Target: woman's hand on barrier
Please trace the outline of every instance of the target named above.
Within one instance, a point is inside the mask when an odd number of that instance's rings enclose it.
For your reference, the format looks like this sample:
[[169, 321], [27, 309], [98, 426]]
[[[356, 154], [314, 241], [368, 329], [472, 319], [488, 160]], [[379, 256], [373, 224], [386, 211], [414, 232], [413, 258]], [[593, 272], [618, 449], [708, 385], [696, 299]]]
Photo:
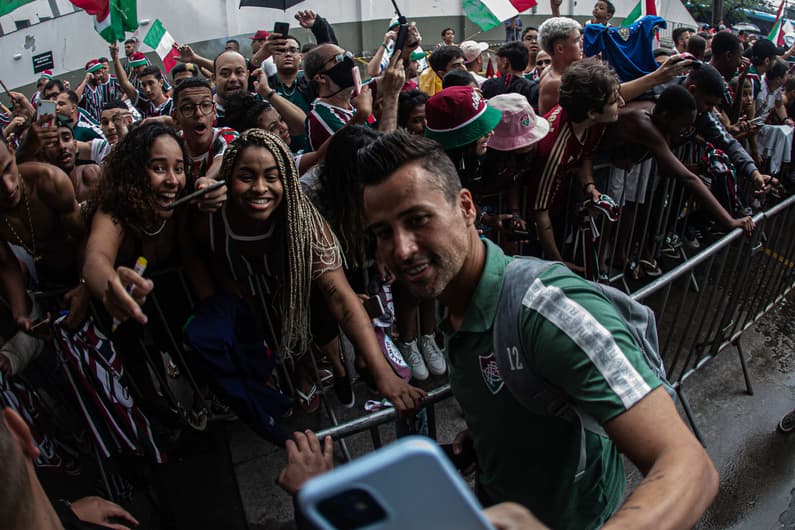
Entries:
[[749, 237], [752, 234], [755, 228], [755, 224], [751, 216], [747, 216], [740, 219], [735, 219], [732, 228], [740, 228], [744, 230]]
[[103, 302], [109, 313], [118, 321], [123, 322], [131, 317], [142, 324], [146, 324], [148, 319], [139, 306], [144, 303], [147, 295], [151, 292], [154, 286], [152, 281], [144, 278], [128, 267], [118, 267], [116, 276], [108, 280]]
[[413, 413], [421, 407], [425, 398], [427, 395], [425, 391], [408, 384], [399, 377], [390, 371], [388, 377], [383, 377], [377, 380], [378, 391], [393, 404], [400, 417]]
[[294, 440], [287, 440], [286, 445], [288, 464], [281, 470], [276, 483], [291, 495], [295, 495], [307, 480], [333, 469], [333, 442], [330, 436], [325, 437], [322, 447], [315, 433], [310, 430], [302, 432], [295, 432], [293, 436]]

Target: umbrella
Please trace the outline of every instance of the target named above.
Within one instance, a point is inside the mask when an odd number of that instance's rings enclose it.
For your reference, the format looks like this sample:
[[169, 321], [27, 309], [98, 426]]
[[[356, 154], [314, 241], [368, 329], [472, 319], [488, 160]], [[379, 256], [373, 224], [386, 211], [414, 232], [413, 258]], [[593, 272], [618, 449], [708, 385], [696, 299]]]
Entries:
[[279, 9], [284, 11], [293, 6], [303, 1], [304, 0], [240, 0], [240, 7], [258, 7]]

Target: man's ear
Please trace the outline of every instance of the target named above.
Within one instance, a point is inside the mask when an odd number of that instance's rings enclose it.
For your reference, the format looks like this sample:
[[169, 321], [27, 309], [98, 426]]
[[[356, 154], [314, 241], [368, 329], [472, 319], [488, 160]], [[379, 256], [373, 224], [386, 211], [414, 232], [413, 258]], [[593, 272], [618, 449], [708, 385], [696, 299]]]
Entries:
[[458, 197], [458, 201], [462, 214], [467, 221], [468, 225], [474, 224], [477, 214], [477, 209], [475, 205], [475, 202], [470, 191], [463, 187], [459, 192]]
[[34, 440], [29, 427], [16, 411], [10, 408], [3, 408], [3, 417], [10, 432], [19, 445], [20, 448], [25, 455], [32, 460], [39, 456], [40, 451]]

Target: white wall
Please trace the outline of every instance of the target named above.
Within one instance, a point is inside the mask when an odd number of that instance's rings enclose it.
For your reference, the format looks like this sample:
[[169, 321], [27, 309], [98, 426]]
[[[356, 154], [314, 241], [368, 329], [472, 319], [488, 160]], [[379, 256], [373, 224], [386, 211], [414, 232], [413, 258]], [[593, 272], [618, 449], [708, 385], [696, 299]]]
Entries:
[[[313, 9], [334, 23], [390, 19], [394, 13], [389, 0], [340, 0], [334, 3], [318, 0], [306, 0], [285, 12], [256, 8], [238, 8], [239, 0], [214, 1], [210, 0], [138, 0], [138, 20], [159, 18], [177, 41], [190, 43], [252, 33], [259, 29], [271, 29], [275, 21], [289, 21], [297, 26], [293, 16], [299, 9]], [[54, 56], [56, 75], [82, 69], [87, 59], [108, 55], [107, 45], [93, 29], [93, 18], [79, 11], [14, 32], [13, 20], [30, 18], [33, 23], [41, 16], [52, 16], [48, 0], [37, 0], [0, 19], [0, 24], [6, 34], [0, 38], [0, 76], [10, 88], [34, 83], [38, 76], [33, 73], [31, 56], [51, 50]], [[399, 7], [409, 19], [429, 17], [461, 17], [462, 13], [461, 0], [398, 0]], [[679, 0], [657, 0], [662, 16], [675, 21], [693, 23]], [[565, 15], [589, 17], [593, 4], [592, 0], [565, 0], [560, 11]], [[624, 18], [638, 0], [615, 0], [617, 18]], [[71, 4], [66, 0], [56, 0], [61, 13], [70, 12]], [[550, 12], [548, 1], [542, 0], [536, 15], [545, 15]], [[137, 33], [142, 39], [149, 26], [142, 26]], [[19, 61], [12, 58], [15, 54], [21, 54]], [[142, 51], [151, 51], [145, 46]], [[435, 42], [435, 34], [430, 39]]]

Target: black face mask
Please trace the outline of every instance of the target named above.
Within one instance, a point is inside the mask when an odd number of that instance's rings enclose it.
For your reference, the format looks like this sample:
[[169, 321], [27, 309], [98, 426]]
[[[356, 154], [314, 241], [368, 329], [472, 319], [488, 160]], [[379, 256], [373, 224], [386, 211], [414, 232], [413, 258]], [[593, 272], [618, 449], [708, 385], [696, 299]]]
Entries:
[[334, 67], [322, 73], [327, 76], [342, 90], [354, 86], [354, 79], [353, 68], [355, 68], [355, 64], [352, 58], [346, 55], [343, 60], [335, 65]]

